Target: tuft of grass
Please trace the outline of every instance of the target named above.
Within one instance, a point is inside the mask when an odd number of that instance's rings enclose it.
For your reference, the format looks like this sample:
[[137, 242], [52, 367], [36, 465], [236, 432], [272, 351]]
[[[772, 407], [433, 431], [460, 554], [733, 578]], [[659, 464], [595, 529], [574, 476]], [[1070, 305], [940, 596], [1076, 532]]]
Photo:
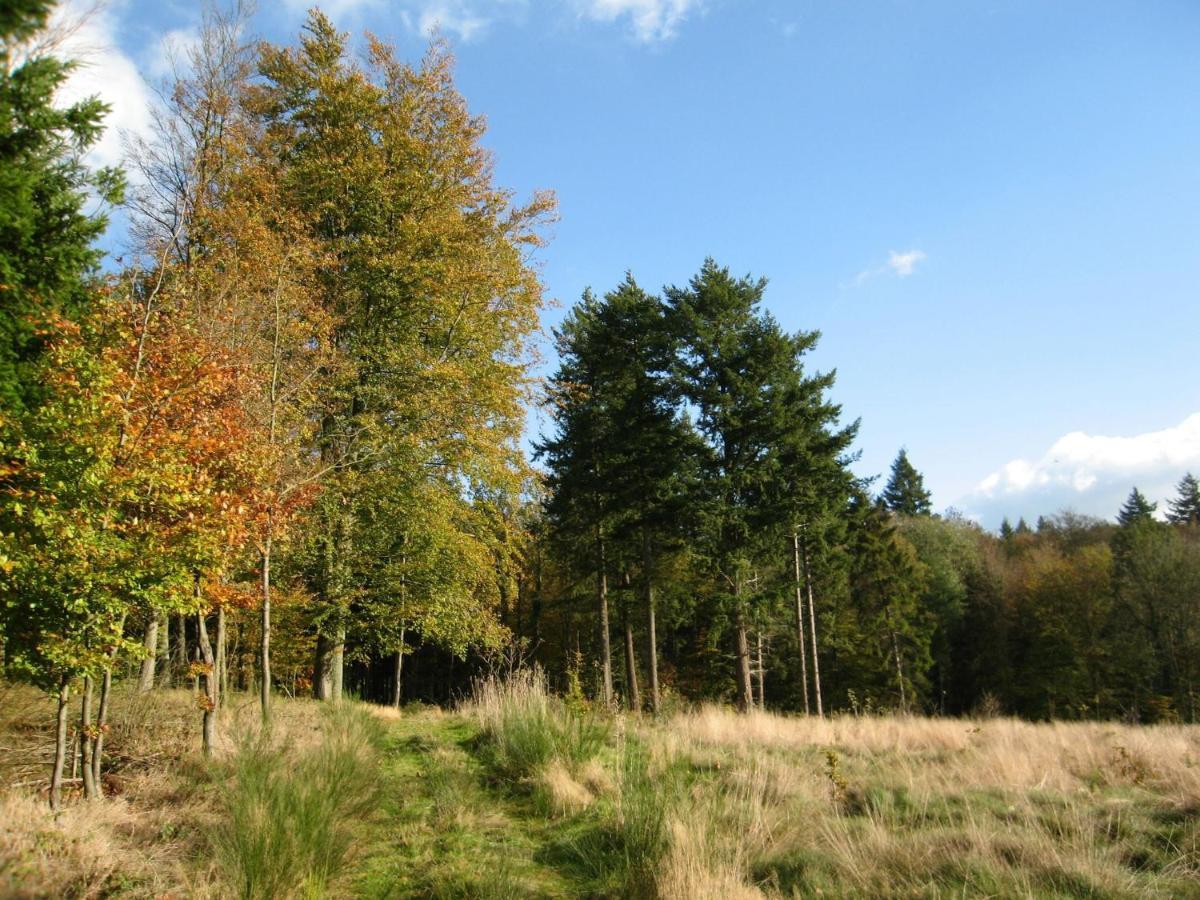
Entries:
[[556, 760], [572, 772], [595, 758], [606, 745], [610, 731], [609, 722], [589, 709], [567, 704], [549, 692], [543, 674], [536, 670], [522, 670], [503, 680], [491, 678], [477, 682], [467, 711], [479, 720], [491, 751], [493, 766], [503, 775], [512, 779], [529, 778]]
[[269, 729], [243, 740], [231, 758], [223, 798], [228, 817], [216, 829], [213, 841], [216, 858], [233, 892], [245, 900], [322, 895], [347, 864], [358, 821], [376, 809], [379, 755], [383, 740], [381, 726], [370, 714], [348, 702], [323, 709], [322, 742], [297, 751], [273, 738]]

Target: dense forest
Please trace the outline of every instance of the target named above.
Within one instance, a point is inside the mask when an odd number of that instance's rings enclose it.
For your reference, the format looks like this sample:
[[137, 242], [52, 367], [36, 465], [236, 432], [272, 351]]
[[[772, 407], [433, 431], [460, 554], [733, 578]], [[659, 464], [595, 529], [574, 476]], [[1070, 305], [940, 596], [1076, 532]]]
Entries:
[[[65, 758], [78, 743], [86, 792], [98, 791], [112, 682], [193, 686], [205, 748], [228, 692], [255, 691], [267, 719], [273, 695], [357, 696], [385, 704], [456, 699], [478, 675], [538, 664], [562, 693], [648, 712], [708, 698], [818, 715], [886, 710], [1194, 722], [1200, 639], [1200, 485], [1187, 473], [1163, 517], [1135, 488], [1114, 524], [1063, 512], [989, 533], [956, 514], [934, 515], [921, 475], [902, 449], [882, 484], [852, 472], [857, 427], [830, 398], [835, 376], [806, 367], [817, 331], [785, 332], [765, 308], [766, 280], [737, 276], [711, 259], [656, 295], [627, 274], [602, 296], [587, 291], [556, 330], [557, 368], [543, 383], [535, 377], [535, 345], [545, 300], [536, 260], [556, 204], [549, 192], [521, 200], [495, 183], [482, 123], [455, 88], [449, 50], [438, 42], [414, 65], [371, 37], [362, 54], [318, 11], [291, 47], [249, 41], [240, 15], [213, 12], [156, 114], [157, 138], [132, 146], [125, 174], [85, 164], [106, 112], [96, 100], [56, 107], [55, 94], [69, 72], [44, 30], [52, 3], [17, 0], [0, 13], [0, 637], [5, 678], [31, 682], [58, 699], [52, 803], [58, 803]], [[98, 249], [108, 223], [95, 207], [120, 208], [132, 247], [115, 259]], [[524, 451], [526, 410], [539, 402], [548, 412], [549, 430]]]

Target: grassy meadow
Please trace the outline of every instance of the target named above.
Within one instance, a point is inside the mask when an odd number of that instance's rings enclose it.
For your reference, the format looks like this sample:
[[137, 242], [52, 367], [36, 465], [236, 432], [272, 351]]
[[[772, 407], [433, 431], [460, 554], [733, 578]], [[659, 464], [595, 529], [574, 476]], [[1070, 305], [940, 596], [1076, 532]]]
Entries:
[[423, 706], [394, 710], [347, 702], [332, 707], [305, 700], [280, 700], [270, 732], [262, 731], [253, 698], [234, 695], [222, 714], [221, 746], [211, 761], [198, 754], [197, 707], [189, 692], [118, 693], [108, 740], [111, 763], [104, 800], [89, 802], [75, 796], [54, 816], [43, 799], [52, 737], [50, 703], [26, 688], [0, 685], [0, 897], [626, 897], [721, 898], [836, 896], [909, 897], [1200, 897], [1200, 728], [1092, 723], [1031, 724], [1004, 718], [969, 720], [887, 716], [804, 719], [703, 706], [660, 720], [607, 713], [547, 694], [534, 676], [481, 684], [473, 700], [452, 711]]

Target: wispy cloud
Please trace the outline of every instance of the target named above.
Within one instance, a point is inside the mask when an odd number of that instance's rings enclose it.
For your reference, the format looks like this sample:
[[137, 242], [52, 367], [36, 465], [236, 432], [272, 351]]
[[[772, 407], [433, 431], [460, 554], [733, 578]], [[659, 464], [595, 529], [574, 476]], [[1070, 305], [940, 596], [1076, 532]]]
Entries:
[[688, 16], [699, 10], [701, 6], [700, 0], [582, 0], [583, 15], [598, 21], [611, 22], [624, 19], [630, 21], [635, 39], [644, 43], [668, 40], [676, 35], [678, 28]]
[[904, 251], [890, 251], [886, 262], [861, 271], [841, 287], [857, 288], [873, 279], [883, 276], [889, 276], [899, 278], [906, 278], [914, 274], [918, 265], [927, 259], [926, 253], [918, 249], [912, 249]]
[[887, 265], [897, 277], [903, 278], [912, 275], [917, 264], [926, 259], [926, 254], [920, 250], [915, 249], [903, 252], [891, 251]]
[[1175, 484], [1186, 471], [1200, 472], [1200, 413], [1193, 414], [1177, 426], [1131, 436], [1090, 435], [1079, 430], [1059, 438], [1038, 460], [1016, 458], [985, 477], [961, 503], [964, 508], [979, 515], [987, 524], [1003, 515], [1016, 516], [1055, 512], [1068, 506], [1082, 512], [1111, 518], [1134, 484], [1152, 499], [1160, 500], [1173, 496]]
[[[400, 0], [399, 19], [409, 31], [426, 35], [439, 32], [467, 42], [481, 38], [497, 23], [525, 18], [531, 5], [537, 5], [543, 17], [560, 14], [564, 7], [575, 12], [581, 20], [605, 24], [628, 23], [632, 39], [647, 44], [671, 40], [687, 18], [701, 9], [702, 0], [570, 0], [569, 5], [548, 0]], [[325, 6], [332, 15], [362, 10], [380, 4], [381, 0], [327, 0]], [[288, 5], [295, 9], [307, 8], [311, 0], [287, 0]]]
[[464, 42], [470, 42], [483, 35], [497, 19], [521, 11], [525, 4], [520, 0], [493, 0], [487, 3], [468, 0], [425, 0], [411, 4], [412, 9], [401, 12], [401, 20], [409, 30], [427, 36], [437, 33], [454, 37]]
[[144, 67], [146, 72], [151, 78], [159, 80], [170, 79], [177, 73], [189, 68], [189, 58], [198, 46], [200, 38], [198, 29], [193, 27], [170, 30], [161, 36], [157, 44], [152, 47], [147, 55]]

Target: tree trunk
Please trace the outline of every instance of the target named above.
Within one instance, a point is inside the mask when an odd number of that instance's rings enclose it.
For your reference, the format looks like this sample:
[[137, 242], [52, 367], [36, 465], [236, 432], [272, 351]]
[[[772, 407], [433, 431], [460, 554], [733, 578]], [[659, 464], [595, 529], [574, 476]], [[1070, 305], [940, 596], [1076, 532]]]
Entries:
[[756, 631], [756, 663], [757, 689], [757, 704], [760, 709], [765, 710], [765, 674], [764, 661], [763, 640], [761, 631]]
[[809, 612], [814, 687], [817, 715], [823, 718], [823, 708], [819, 665], [818, 646], [813, 589], [813, 584], [807, 546], [805, 546], [803, 552], [803, 562]]
[[215, 659], [216, 669], [217, 703], [219, 708], [223, 703], [228, 691], [227, 656], [226, 652], [227, 632], [226, 613], [223, 605], [218, 607], [217, 614], [216, 649]]
[[737, 706], [739, 712], [748, 712], [753, 704], [750, 657], [745, 616], [741, 594], [740, 579], [735, 579], [734, 599], [735, 607], [735, 629], [738, 685]]
[[344, 675], [344, 655], [346, 635], [346, 630], [343, 625], [336, 630], [331, 655], [331, 699], [335, 702], [341, 701], [343, 695]]
[[599, 611], [599, 626], [601, 643], [602, 683], [602, 698], [606, 707], [611, 707], [613, 700], [613, 685], [611, 655], [605, 544], [598, 532], [597, 537], [598, 561], [597, 584]]
[[333, 684], [332, 669], [332, 642], [325, 632], [320, 632], [317, 636], [315, 647], [313, 682], [313, 695], [315, 699], [324, 701], [332, 699]]
[[898, 681], [901, 701], [901, 707], [902, 711], [907, 712], [908, 710], [905, 686], [901, 658], [896, 631], [892, 630], [891, 635], [893, 646], [895, 663], [897, 670]]
[[653, 557], [651, 543], [648, 532], [643, 528], [643, 585], [648, 618], [647, 625], [648, 660], [649, 668], [648, 675], [651, 711], [656, 716], [660, 710], [660, 698], [658, 674], [655, 597], [653, 575]]
[[637, 674], [635, 648], [633, 631], [628, 612], [628, 601], [622, 606], [626, 679], [627, 700], [630, 711], [641, 711], [641, 702]]
[[[117, 651], [115, 647], [109, 652], [109, 659], [103, 674], [92, 755], [93, 779], [98, 790], [102, 795], [102, 783], [101, 776], [104, 742], [107, 729], [107, 720], [112, 682], [112, 668]], [[124, 628], [124, 618], [120, 627]]]
[[81, 765], [85, 798], [93, 800], [96, 796], [96, 785], [94, 773], [91, 762], [92, 730], [91, 707], [93, 688], [92, 676], [88, 675], [83, 678], [83, 689], [81, 699], [81, 709], [79, 730], [81, 737]]
[[808, 684], [806, 638], [804, 618], [803, 589], [801, 575], [801, 563], [798, 531], [793, 529], [793, 551], [795, 575], [795, 603], [797, 644], [799, 649], [801, 679], [803, 703], [805, 715], [810, 715], [810, 702]]
[[172, 684], [183, 684], [189, 665], [188, 651], [186, 639], [186, 618], [181, 612], [177, 617], [174, 669], [175, 673], [172, 678]]
[[270, 692], [271, 678], [270, 655], [270, 610], [271, 604], [270, 581], [272, 543], [269, 523], [268, 531], [261, 554], [261, 585], [262, 597], [261, 620], [260, 671], [260, 698], [261, 714], [264, 721], [270, 720]]
[[[204, 609], [199, 609], [197, 613], [197, 626], [198, 644], [205, 668], [202, 677], [204, 692], [200, 702], [203, 710], [202, 727], [202, 746], [205, 757], [211, 756], [214, 748], [216, 714], [219, 698], [217, 683], [215, 656], [209, 638]], [[196, 593], [200, 591], [198, 576], [196, 582]]]
[[157, 614], [148, 621], [145, 627], [143, 645], [147, 653], [141, 663], [138, 691], [142, 693], [148, 692], [154, 687], [156, 670], [156, 656], [158, 649], [159, 616]]
[[160, 620], [158, 656], [156, 676], [160, 687], [169, 687], [171, 683], [171, 671], [170, 620], [168, 615], [164, 613], [160, 616]]
[[403, 659], [404, 653], [406, 625], [402, 621], [400, 633], [400, 646], [396, 653], [395, 658], [393, 694], [393, 706], [397, 709], [401, 708], [402, 689]]
[[67, 747], [69, 703], [69, 679], [64, 676], [60, 682], [56, 722], [56, 733], [55, 752], [49, 788], [49, 802], [51, 809], [57, 811], [61, 806], [61, 788]]

